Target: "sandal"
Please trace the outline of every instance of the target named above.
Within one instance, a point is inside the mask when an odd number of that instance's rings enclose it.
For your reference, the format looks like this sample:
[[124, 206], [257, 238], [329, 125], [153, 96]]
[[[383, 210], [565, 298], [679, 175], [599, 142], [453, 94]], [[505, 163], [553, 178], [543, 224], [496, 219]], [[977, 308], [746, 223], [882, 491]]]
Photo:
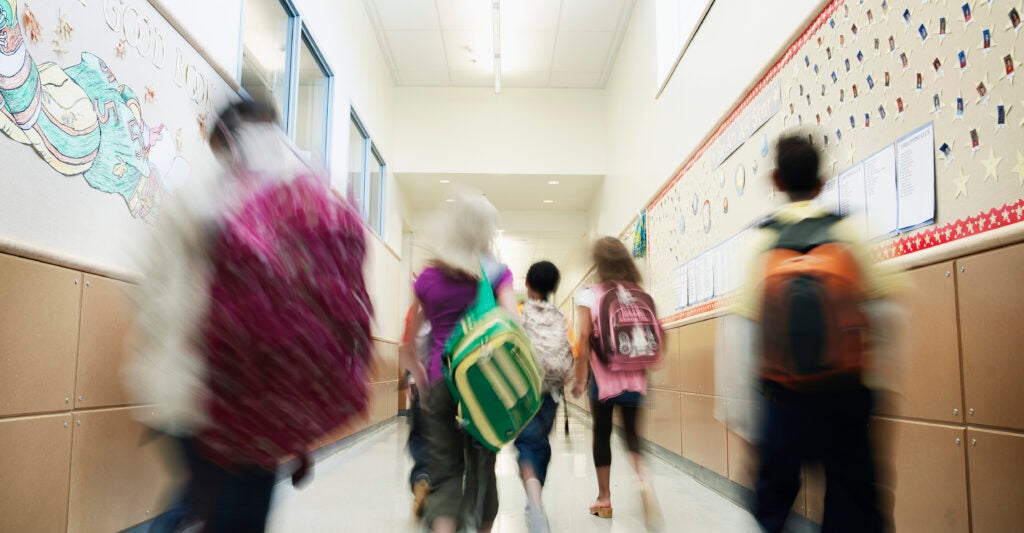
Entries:
[[606, 505], [591, 505], [589, 508], [589, 514], [597, 516], [601, 518], [612, 518], [613, 514], [613, 510], [610, 503]]

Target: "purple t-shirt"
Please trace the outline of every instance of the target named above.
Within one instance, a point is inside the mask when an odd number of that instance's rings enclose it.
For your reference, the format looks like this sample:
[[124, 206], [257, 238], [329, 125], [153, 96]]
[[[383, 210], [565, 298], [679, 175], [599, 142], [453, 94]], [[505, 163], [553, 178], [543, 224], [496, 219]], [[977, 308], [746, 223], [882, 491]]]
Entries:
[[[432, 328], [430, 358], [427, 374], [431, 383], [435, 383], [443, 377], [441, 361], [447, 342], [455, 327], [476, 298], [478, 282], [470, 280], [456, 280], [449, 277], [437, 268], [428, 267], [419, 276], [414, 284], [414, 291]], [[503, 273], [493, 285], [495, 293], [512, 284], [512, 272], [505, 268]]]

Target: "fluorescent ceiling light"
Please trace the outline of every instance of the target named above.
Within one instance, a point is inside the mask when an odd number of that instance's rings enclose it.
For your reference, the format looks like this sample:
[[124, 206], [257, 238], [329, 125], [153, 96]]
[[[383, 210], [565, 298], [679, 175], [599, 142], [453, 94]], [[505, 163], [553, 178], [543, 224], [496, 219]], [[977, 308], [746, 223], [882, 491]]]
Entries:
[[450, 184], [452, 180], [448, 179], [441, 179], [438, 181], [442, 184]]
[[544, 200], [543, 203], [548, 204], [553, 204], [554, 202], [554, 200]]
[[494, 65], [495, 93], [497, 94], [501, 92], [501, 49], [500, 26], [500, 0], [492, 0], [492, 26], [493, 48]]
[[550, 185], [558, 185], [560, 182], [557, 180], [551, 180], [547, 182]]
[[447, 203], [454, 203], [455, 201], [455, 199], [453, 198], [448, 198], [444, 201]]

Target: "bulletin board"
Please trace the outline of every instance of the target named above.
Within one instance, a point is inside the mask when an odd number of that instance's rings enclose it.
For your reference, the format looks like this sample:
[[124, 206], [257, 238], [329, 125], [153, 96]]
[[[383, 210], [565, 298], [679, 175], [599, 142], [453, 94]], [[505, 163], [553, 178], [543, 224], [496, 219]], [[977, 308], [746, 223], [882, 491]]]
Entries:
[[145, 0], [0, 0], [0, 158], [5, 168], [0, 174], [0, 239], [88, 265], [131, 271], [132, 250], [145, 228], [158, 217], [163, 199], [198, 173], [213, 172], [217, 166], [206, 143], [214, 112], [236, 93], [156, 9]]
[[[786, 200], [770, 186], [773, 141], [786, 132], [808, 136], [823, 153], [822, 171], [829, 182], [819, 202], [863, 219], [865, 236], [872, 240], [876, 259], [886, 259], [952, 243], [961, 238], [1024, 221], [1024, 80], [1016, 80], [1022, 69], [1024, 1], [940, 0], [897, 2], [890, 0], [833, 0], [667, 184], [647, 208], [648, 252], [652, 291], [664, 320], [672, 321], [709, 311], [728, 302], [744, 278], [743, 263], [752, 227]], [[871, 186], [872, 181], [895, 187], [894, 194], [881, 194]]]

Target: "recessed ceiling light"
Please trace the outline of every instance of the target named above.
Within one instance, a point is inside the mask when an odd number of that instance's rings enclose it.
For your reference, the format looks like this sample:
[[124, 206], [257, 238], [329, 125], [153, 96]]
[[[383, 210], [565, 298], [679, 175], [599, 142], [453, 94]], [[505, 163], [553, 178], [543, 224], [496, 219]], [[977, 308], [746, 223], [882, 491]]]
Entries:
[[441, 179], [438, 181], [442, 184], [450, 184], [452, 180], [448, 179]]
[[444, 201], [447, 203], [454, 203], [455, 201], [455, 199], [453, 198], [449, 198]]
[[553, 204], [554, 202], [554, 200], [544, 200], [543, 203], [548, 204]]
[[550, 185], [558, 185], [560, 182], [557, 180], [551, 180], [547, 182]]

